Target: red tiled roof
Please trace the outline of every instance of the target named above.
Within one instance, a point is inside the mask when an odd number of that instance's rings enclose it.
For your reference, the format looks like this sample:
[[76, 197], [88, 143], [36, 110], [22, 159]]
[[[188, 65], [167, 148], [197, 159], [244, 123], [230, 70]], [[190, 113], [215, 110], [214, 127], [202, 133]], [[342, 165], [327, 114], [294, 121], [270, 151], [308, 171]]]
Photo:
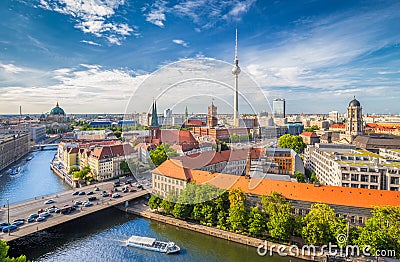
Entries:
[[335, 128], [340, 129], [338, 128], [342, 129], [346, 128], [346, 124], [334, 124], [329, 127], [331, 128]]
[[185, 125], [188, 126], [204, 126], [205, 124], [202, 120], [198, 119], [190, 119], [186, 121]]
[[161, 131], [161, 139], [162, 143], [173, 144], [193, 143], [197, 143], [197, 141], [193, 136], [189, 130], [174, 130], [164, 129], [162, 130]]
[[400, 192], [369, 189], [352, 188], [333, 186], [322, 186], [316, 187], [311, 184], [271, 180], [259, 178], [248, 179], [243, 176], [239, 176], [226, 174], [214, 173], [198, 170], [194, 170], [182, 167], [182, 162], [179, 160], [167, 160], [152, 172], [157, 174], [161, 174], [166, 176], [189, 181], [199, 184], [208, 184], [225, 189], [230, 189], [241, 188], [245, 193], [259, 195], [266, 195], [272, 192], [276, 192], [288, 199], [293, 200], [304, 201], [314, 203], [322, 203], [335, 205], [350, 206], [364, 208], [371, 208], [375, 206], [400, 206]]
[[304, 132], [300, 134], [301, 136], [310, 137], [319, 137], [313, 132]]
[[131, 154], [133, 153], [133, 148], [128, 144], [119, 144], [121, 145], [117, 145], [107, 146], [97, 147], [92, 151], [91, 156], [92, 156], [100, 160], [102, 159], [109, 158]]

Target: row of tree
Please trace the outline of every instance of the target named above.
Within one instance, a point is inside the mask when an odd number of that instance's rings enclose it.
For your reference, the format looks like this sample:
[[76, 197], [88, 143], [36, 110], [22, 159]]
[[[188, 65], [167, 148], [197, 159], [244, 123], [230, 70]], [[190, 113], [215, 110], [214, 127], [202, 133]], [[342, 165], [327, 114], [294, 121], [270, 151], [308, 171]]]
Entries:
[[26, 262], [27, 260], [25, 254], [15, 258], [11, 257], [8, 256], [9, 245], [8, 247], [6, 240], [0, 240], [0, 261], [3, 262]]
[[[293, 216], [293, 205], [278, 193], [273, 193], [259, 198], [258, 205], [248, 208], [246, 196], [240, 189], [224, 190], [208, 185], [189, 184], [179, 196], [171, 195], [164, 199], [155, 194], [148, 200], [150, 208], [179, 219], [189, 220], [208, 226], [214, 226], [218, 228], [248, 235], [286, 243], [294, 236], [300, 236], [306, 244], [312, 244], [321, 245], [330, 243], [343, 245], [350, 244], [358, 244], [361, 248], [368, 244], [372, 247], [371, 254], [378, 250], [395, 250], [396, 254], [400, 255], [400, 207], [377, 207], [373, 209], [371, 218], [366, 221], [365, 227], [355, 227], [349, 226], [346, 219], [341, 216], [336, 216], [334, 209], [325, 204], [313, 204], [307, 214], [300, 216]], [[346, 234], [349, 229], [349, 241], [345, 243], [337, 243], [337, 235]]]

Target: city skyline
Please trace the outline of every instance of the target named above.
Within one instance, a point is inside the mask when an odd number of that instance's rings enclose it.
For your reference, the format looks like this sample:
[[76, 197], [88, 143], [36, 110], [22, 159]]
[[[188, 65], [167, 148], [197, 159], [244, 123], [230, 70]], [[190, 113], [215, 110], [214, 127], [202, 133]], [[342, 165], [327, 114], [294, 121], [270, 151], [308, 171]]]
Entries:
[[[327, 113], [333, 110], [345, 112], [347, 104], [354, 95], [360, 100], [365, 113], [400, 113], [396, 103], [400, 97], [398, 87], [399, 43], [395, 24], [399, 24], [400, 15], [394, 11], [400, 7], [400, 3], [393, 1], [352, 3], [333, 1], [298, 3], [251, 1], [233, 1], [220, 3], [216, 1], [147, 1], [143, 3], [132, 1], [89, 1], [82, 5], [75, 1], [56, 1], [42, 0], [28, 3], [21, 1], [2, 1], [0, 14], [5, 18], [1, 23], [0, 36], [0, 91], [2, 95], [1, 112], [7, 114], [17, 113], [21, 104], [25, 113], [39, 113], [48, 111], [57, 100], [67, 113], [123, 113], [132, 92], [132, 87], [143, 81], [150, 74], [168, 63], [198, 58], [221, 60], [231, 64], [234, 56], [234, 31], [237, 26], [239, 31], [240, 61], [242, 72], [249, 75], [260, 87], [269, 102], [276, 98], [286, 98], [288, 113]], [[193, 112], [204, 112], [210, 100], [205, 100], [191, 106]], [[254, 104], [256, 109], [270, 111], [270, 105]], [[226, 79], [232, 86], [234, 80], [230, 72], [226, 70]], [[225, 100], [234, 103], [231, 91]], [[182, 99], [177, 92], [177, 100]], [[141, 111], [147, 111], [149, 105]]]

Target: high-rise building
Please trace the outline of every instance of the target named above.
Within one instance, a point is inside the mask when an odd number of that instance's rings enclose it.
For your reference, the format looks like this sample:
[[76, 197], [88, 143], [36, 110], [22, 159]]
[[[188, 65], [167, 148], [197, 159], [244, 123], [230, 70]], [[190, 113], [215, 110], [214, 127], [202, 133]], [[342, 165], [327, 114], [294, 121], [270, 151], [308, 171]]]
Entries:
[[362, 112], [362, 108], [359, 101], [354, 97], [354, 98], [349, 104], [347, 112], [346, 133], [346, 135], [355, 136], [364, 134], [363, 133], [363, 127]]
[[235, 87], [234, 94], [234, 125], [235, 127], [239, 127], [239, 118], [238, 99], [238, 77], [241, 71], [241, 70], [238, 64], [238, 33], [236, 28], [236, 35], [235, 54], [234, 65], [232, 69], [232, 73], [234, 76], [235, 80], [235, 84], [234, 89]]
[[218, 107], [214, 106], [213, 101], [212, 103], [208, 108], [207, 122], [207, 126], [212, 127], [213, 127], [217, 126], [218, 122], [217, 113], [217, 108]]
[[171, 118], [172, 116], [172, 110], [168, 108], [164, 110], [164, 118]]
[[339, 115], [338, 111], [332, 111], [330, 112], [329, 113], [329, 119], [333, 121], [334, 123], [338, 123], [339, 121]]
[[285, 104], [285, 99], [282, 99], [278, 98], [273, 100], [273, 114], [274, 118], [285, 118], [286, 116], [286, 114], [285, 109], [286, 111]]

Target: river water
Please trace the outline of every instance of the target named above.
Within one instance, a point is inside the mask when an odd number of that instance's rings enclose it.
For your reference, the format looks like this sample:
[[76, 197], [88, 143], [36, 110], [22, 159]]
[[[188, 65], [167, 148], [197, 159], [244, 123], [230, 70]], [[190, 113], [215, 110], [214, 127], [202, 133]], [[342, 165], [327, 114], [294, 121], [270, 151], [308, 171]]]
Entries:
[[[280, 261], [301, 261], [296, 259], [274, 255], [273, 257], [262, 257], [257, 254], [256, 248], [249, 247], [209, 236], [131, 215], [111, 207], [106, 210], [63, 224], [57, 227], [37, 234], [12, 243], [9, 255], [16, 256], [24, 253], [30, 261], [38, 261], [95, 262], [143, 261]], [[21, 161], [22, 170], [20, 174], [12, 177], [7, 174], [2, 175], [0, 179], [0, 199], [3, 204], [5, 198], [9, 198], [11, 203], [17, 202], [43, 195], [57, 193], [68, 189], [67, 185], [49, 170], [49, 164], [56, 151], [42, 151], [33, 153], [34, 158], [27, 162]], [[132, 235], [138, 235], [154, 237], [160, 240], [171, 240], [181, 247], [181, 253], [174, 255], [167, 255], [135, 248], [129, 248], [124, 245], [124, 241]]]

